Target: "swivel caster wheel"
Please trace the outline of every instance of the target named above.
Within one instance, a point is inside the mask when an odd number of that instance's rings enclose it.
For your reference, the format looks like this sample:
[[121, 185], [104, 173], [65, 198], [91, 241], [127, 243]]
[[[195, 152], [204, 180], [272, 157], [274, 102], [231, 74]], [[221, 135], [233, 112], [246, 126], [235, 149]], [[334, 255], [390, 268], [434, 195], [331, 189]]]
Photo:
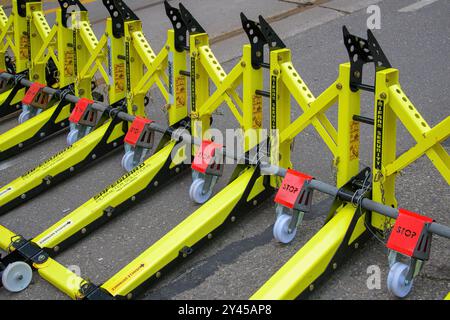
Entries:
[[8, 265], [2, 273], [1, 278], [4, 288], [10, 292], [16, 293], [22, 291], [28, 287], [31, 282], [32, 278], [32, 270], [30, 266], [24, 262], [15, 262]]
[[191, 185], [189, 192], [190, 199], [199, 204], [203, 204], [204, 203], [210, 198], [212, 194], [212, 190], [210, 190], [205, 193], [203, 192], [203, 188], [205, 181], [206, 180], [200, 179], [196, 179]]
[[74, 143], [78, 141], [78, 135], [79, 131], [77, 130], [71, 130], [68, 135], [67, 138], [67, 144], [70, 146], [74, 144]]
[[398, 298], [404, 298], [411, 292], [413, 285], [413, 280], [406, 284], [406, 277], [409, 271], [409, 266], [405, 264], [400, 262], [396, 262], [391, 268], [388, 275], [387, 282], [388, 290]]
[[31, 113], [29, 110], [25, 110], [24, 112], [23, 110], [19, 116], [18, 120], [19, 124], [22, 124], [32, 118], [32, 114]]
[[123, 169], [129, 172], [133, 170], [135, 166], [134, 161], [134, 151], [130, 151], [126, 152], [122, 159], [121, 164]]
[[273, 234], [276, 240], [281, 243], [285, 244], [289, 244], [293, 241], [295, 237], [297, 232], [297, 228], [296, 228], [289, 233], [289, 226], [291, 222], [293, 216], [285, 214], [280, 214], [277, 218], [273, 228]]

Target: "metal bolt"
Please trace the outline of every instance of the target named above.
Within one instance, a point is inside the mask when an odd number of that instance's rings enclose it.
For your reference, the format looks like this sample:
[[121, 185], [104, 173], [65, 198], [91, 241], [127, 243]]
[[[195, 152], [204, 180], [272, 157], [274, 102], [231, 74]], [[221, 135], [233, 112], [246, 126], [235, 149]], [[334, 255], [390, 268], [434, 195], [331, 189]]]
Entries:
[[110, 211], [107, 212], [107, 217], [111, 217], [112, 216], [112, 212]]
[[276, 69], [273, 71], [274, 75], [278, 75], [279, 74], [279, 70]]
[[193, 53], [192, 51], [192, 56], [195, 57], [197, 56], [197, 52], [195, 50]]
[[208, 233], [208, 237], [207, 235], [208, 239], [212, 239], [213, 235], [210, 233], [209, 235]]
[[93, 158], [94, 160], [97, 158], [96, 154], [93, 154], [92, 156], [92, 160]]
[[85, 91], [84, 89], [80, 89], [79, 91], [79, 95], [84, 95]]
[[246, 64], [243, 60], [241, 63], [241, 66], [245, 68], [246, 66]]
[[21, 197], [22, 199], [26, 199], [26, 194], [22, 194]]
[[34, 80], [38, 80], [39, 79], [39, 75], [35, 74], [34, 73], [33, 78]]
[[359, 71], [355, 71], [354, 74], [354, 75], [356, 78], [360, 78], [361, 77], [361, 73]]
[[278, 56], [277, 60], [280, 62], [284, 59], [280, 56]]
[[187, 256], [187, 254], [185, 253], [183, 253], [183, 258], [186, 258]]
[[255, 207], [258, 203], [258, 201], [256, 200], [255, 201], [254, 199], [253, 204]]
[[338, 90], [342, 90], [343, 87], [341, 83], [338, 83], [336, 86], [336, 87]]
[[354, 248], [357, 249], [359, 248], [359, 243], [355, 243]]
[[45, 137], [45, 132], [41, 132], [40, 135], [40, 137]]
[[114, 142], [113, 145], [113, 147], [117, 147], [118, 143], [117, 145], [117, 142]]
[[132, 63], [135, 62], [135, 58], [132, 57], [130, 60]]
[[176, 173], [179, 173], [180, 172], [180, 168], [178, 166], [175, 170]]
[[61, 127], [64, 127], [65, 125], [65, 123], [63, 121], [61, 124]]
[[82, 48], [81, 44], [80, 46], [79, 44], [77, 47], [78, 50], [81, 50]]
[[333, 267], [334, 270], [336, 270], [338, 265], [336, 264], [338, 263], [333, 263], [332, 267]]
[[83, 228], [81, 231], [82, 234], [85, 234], [87, 232], [86, 228]]
[[160, 278], [161, 276], [161, 272], [157, 272], [155, 276], [157, 277], [155, 278]]
[[69, 171], [70, 169], [70, 172], [72, 172], [76, 169], [74, 167], [70, 167]]
[[315, 289], [314, 284], [312, 284], [309, 286], [309, 290], [312, 291]]
[[23, 147], [23, 143], [19, 143], [18, 147], [21, 148]]
[[386, 99], [387, 98], [387, 94], [383, 92], [383, 93], [380, 94], [381, 99]]
[[127, 295], [127, 299], [130, 300], [131, 300], [133, 296], [132, 293], [130, 293]]
[[58, 247], [60, 246], [56, 246], [53, 248], [54, 252], [58, 252], [60, 248]]
[[159, 184], [159, 182], [157, 181], [156, 182], [155, 180], [154, 185], [156, 188]]
[[131, 198], [131, 202], [132, 200], [134, 202], [136, 199], [135, 195], [134, 197], [133, 195]]
[[165, 46], [166, 51], [167, 50], [170, 50], [170, 46], [166, 45], [168, 46]]
[[44, 261], [46, 257], [45, 255], [41, 254], [40, 256], [39, 254], [38, 261], [40, 262]]
[[231, 217], [231, 222], [235, 222], [236, 221], [236, 217], [234, 216]]

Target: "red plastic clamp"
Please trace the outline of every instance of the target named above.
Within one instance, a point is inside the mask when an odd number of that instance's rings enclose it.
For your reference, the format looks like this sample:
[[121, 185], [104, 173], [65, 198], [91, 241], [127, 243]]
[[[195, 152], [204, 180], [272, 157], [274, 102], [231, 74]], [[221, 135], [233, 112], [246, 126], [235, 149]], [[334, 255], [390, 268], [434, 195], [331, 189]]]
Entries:
[[390, 249], [410, 257], [413, 257], [422, 260], [428, 260], [430, 251], [432, 235], [427, 230], [428, 224], [432, 223], [433, 219], [403, 209], [399, 209], [399, 214], [386, 246]]
[[204, 140], [199, 148], [192, 164], [192, 169], [198, 172], [205, 174], [215, 175], [219, 176], [222, 175], [223, 169], [223, 163], [217, 163], [216, 158], [216, 150], [222, 150], [224, 145], [218, 144], [208, 140]]
[[81, 98], [75, 105], [75, 106], [69, 118], [69, 121], [73, 123], [78, 124], [82, 118], [86, 111], [86, 110], [89, 106], [90, 105], [94, 103], [94, 101], [86, 98]]
[[[43, 88], [46, 87], [45, 85], [40, 83], [34, 82], [27, 91], [23, 99], [22, 98], [22, 103], [26, 105], [32, 105], [36, 102], [40, 105], [46, 103], [48, 103], [48, 95], [39, 95], [42, 91]], [[43, 100], [46, 99], [45, 101]]]
[[275, 202], [284, 206], [291, 209], [297, 209], [298, 206], [303, 204], [309, 206], [311, 205], [310, 198], [312, 195], [312, 190], [308, 191], [304, 190], [304, 184], [311, 181], [315, 178], [306, 174], [293, 170], [289, 169], [286, 174], [278, 191], [275, 198]]
[[128, 131], [125, 137], [125, 143], [134, 146], [141, 146], [149, 148], [153, 144], [153, 140], [154, 132], [146, 129], [150, 123], [155, 122], [152, 120], [140, 117], [135, 117], [135, 118]]

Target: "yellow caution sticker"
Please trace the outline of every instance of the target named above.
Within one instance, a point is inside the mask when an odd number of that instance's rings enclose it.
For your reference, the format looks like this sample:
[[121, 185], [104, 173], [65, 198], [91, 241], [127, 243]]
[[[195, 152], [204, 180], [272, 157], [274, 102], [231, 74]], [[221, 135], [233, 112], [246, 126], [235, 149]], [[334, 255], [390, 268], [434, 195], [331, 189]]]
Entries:
[[38, 166], [30, 170], [20, 177], [25, 180], [32, 178], [37, 174], [41, 174], [40, 173], [41, 170], [45, 170], [50, 167], [61, 161], [63, 161], [67, 159], [66, 152], [70, 150], [73, 146], [69, 146], [60, 152], [56, 154]]
[[114, 69], [115, 89], [116, 93], [124, 93], [126, 86], [125, 69], [125, 65], [126, 64], [123, 63], [119, 64], [114, 64]]
[[29, 40], [27, 35], [23, 35], [20, 39], [19, 51], [20, 59], [29, 59]]
[[1, 197], [11, 192], [13, 189], [12, 187], [9, 187], [1, 191], [0, 192], [0, 197]]
[[258, 95], [254, 95], [253, 98], [252, 103], [253, 107], [252, 128], [254, 129], [258, 129], [262, 127], [263, 115], [263, 100], [262, 96]]
[[129, 273], [116, 284], [110, 288], [110, 292], [113, 293], [117, 291], [117, 290], [131, 279], [143, 271], [144, 271], [145, 267], [145, 265], [146, 264], [142, 263], [141, 264]]
[[62, 224], [56, 227], [55, 229], [51, 231], [45, 236], [37, 242], [38, 245], [42, 247], [52, 239], [66, 229], [72, 225], [72, 221], [71, 220], [67, 220], [69, 221], [66, 221]]
[[68, 50], [64, 52], [64, 73], [66, 77], [70, 77], [74, 76], [74, 68], [75, 52], [72, 50]]
[[353, 121], [352, 120], [350, 131], [350, 161], [355, 160], [359, 158], [360, 146], [360, 126], [359, 122]]
[[176, 107], [178, 108], [182, 108], [186, 106], [186, 97], [187, 99], [186, 92], [186, 79], [184, 76], [180, 76], [176, 78], [175, 83], [176, 103]]
[[149, 163], [143, 162], [131, 171], [126, 174], [114, 183], [110, 185], [94, 197], [95, 202], [100, 202], [110, 195], [114, 193], [118, 193], [122, 191], [125, 187], [132, 183], [142, 175], [142, 171], [151, 166]]

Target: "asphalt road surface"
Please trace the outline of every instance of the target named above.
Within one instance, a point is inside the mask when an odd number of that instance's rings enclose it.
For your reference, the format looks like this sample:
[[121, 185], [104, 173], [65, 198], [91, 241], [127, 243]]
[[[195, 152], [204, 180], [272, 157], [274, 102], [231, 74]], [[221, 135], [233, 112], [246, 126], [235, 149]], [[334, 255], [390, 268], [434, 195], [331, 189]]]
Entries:
[[[336, 79], [339, 64], [349, 60], [342, 39], [342, 26], [347, 25], [352, 32], [364, 36], [368, 17], [366, 8], [374, 2], [381, 7], [381, 30], [373, 31], [393, 66], [399, 69], [402, 87], [424, 118], [433, 126], [449, 115], [450, 95], [449, 79], [450, 69], [450, 2], [446, 0], [435, 1], [426, 6], [417, 5], [418, 0], [376, 1], [344, 1], [338, 0], [279, 18], [273, 25], [292, 52], [294, 65], [316, 96]], [[247, 299], [271, 277], [322, 225], [330, 202], [326, 196], [316, 194], [314, 209], [305, 219], [294, 242], [286, 247], [275, 242], [271, 233], [275, 217], [273, 199], [269, 199], [229, 229], [218, 235], [208, 244], [146, 291], [142, 299]], [[198, 208], [187, 196], [192, 178], [187, 174], [131, 209], [57, 257], [58, 261], [67, 266], [78, 266], [83, 276], [98, 284], [104, 282]], [[120, 166], [120, 151], [1, 218], [0, 223], [27, 237], [34, 237], [124, 174]], [[394, 299], [387, 289], [385, 282], [388, 270], [387, 249], [376, 240], [371, 240], [334, 273], [328, 280], [311, 294], [311, 299]], [[450, 188], [427, 157], [422, 157], [405, 170], [397, 180], [397, 193], [400, 206], [432, 217], [439, 222], [450, 226]], [[217, 37], [239, 27], [238, 11], [243, 10], [253, 20], [262, 12], [268, 17], [298, 8], [296, 4], [285, 1], [265, 1], [268, 5], [255, 1], [209, 1], [184, 1], [200, 22]], [[450, 242], [434, 236], [431, 258], [415, 282], [415, 287], [408, 299], [442, 299], [450, 290]], [[313, 128], [308, 128], [296, 140], [293, 156], [295, 168], [313, 175], [318, 179], [333, 183], [330, 153]], [[60, 135], [0, 165], [0, 186], [5, 184], [65, 147], [65, 137]], [[162, 3], [155, 1], [128, 1], [140, 17], [156, 17], [143, 20], [145, 32], [158, 51], [169, 25], [162, 13]], [[0, 299], [68, 299], [65, 295], [35, 275], [32, 285], [24, 292], [12, 294], [0, 289]], [[236, 64], [240, 48], [247, 41], [241, 33], [214, 44], [213, 48], [227, 72]], [[363, 164], [371, 165], [372, 128], [363, 126], [361, 146]], [[368, 266], [380, 266], [382, 278], [381, 288], [369, 290], [366, 284]], [[149, 116], [163, 121], [164, 116], [159, 106], [164, 105], [161, 96], [152, 91], [152, 102], [148, 109]], [[414, 141], [400, 124], [397, 147], [399, 154], [413, 146]], [[225, 105], [213, 123], [223, 129], [236, 125]], [[373, 97], [369, 94], [363, 94], [362, 115], [373, 117]], [[98, 1], [88, 4], [94, 21], [101, 21], [105, 13]], [[223, 188], [231, 171], [230, 166], [215, 191]], [[0, 133], [14, 126], [12, 120], [0, 124]], [[336, 124], [336, 112], [330, 111], [328, 117]], [[368, 70], [365, 82], [373, 81], [373, 73]], [[99, 36], [102, 26], [100, 22], [93, 26]], [[236, 16], [220, 13], [236, 10]], [[48, 3], [46, 9], [51, 10], [56, 4]], [[294, 105], [293, 117], [300, 115]], [[444, 144], [450, 152], [450, 141]]]

